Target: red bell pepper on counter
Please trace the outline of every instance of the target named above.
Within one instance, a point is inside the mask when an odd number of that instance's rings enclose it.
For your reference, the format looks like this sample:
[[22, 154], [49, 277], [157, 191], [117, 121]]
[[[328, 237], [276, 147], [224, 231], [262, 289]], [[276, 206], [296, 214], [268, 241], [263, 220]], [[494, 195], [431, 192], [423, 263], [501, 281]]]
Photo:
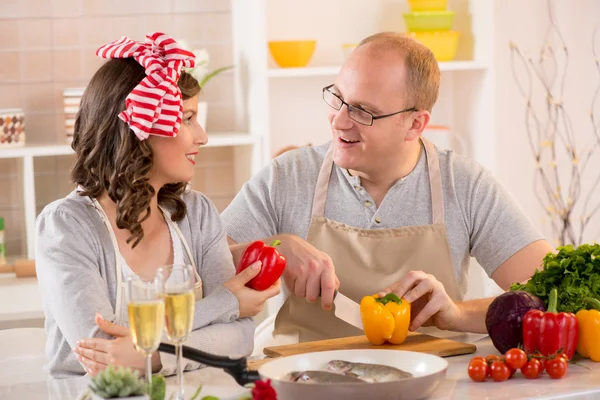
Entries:
[[257, 261], [261, 261], [262, 265], [260, 272], [251, 280], [246, 285], [246, 286], [259, 291], [265, 290], [274, 284], [280, 277], [285, 269], [286, 263], [285, 257], [279, 254], [275, 247], [282, 243], [278, 240], [274, 240], [268, 247], [263, 241], [256, 241], [250, 244], [245, 250], [236, 269], [236, 274], [238, 274], [249, 266]]
[[566, 354], [571, 360], [577, 348], [579, 333], [578, 322], [576, 316], [572, 313], [565, 312], [557, 313], [557, 289], [553, 288], [550, 292], [547, 313], [540, 310], [530, 310], [524, 315], [522, 324], [524, 349], [529, 354], [533, 354], [536, 350], [545, 356], [556, 354], [559, 352]]

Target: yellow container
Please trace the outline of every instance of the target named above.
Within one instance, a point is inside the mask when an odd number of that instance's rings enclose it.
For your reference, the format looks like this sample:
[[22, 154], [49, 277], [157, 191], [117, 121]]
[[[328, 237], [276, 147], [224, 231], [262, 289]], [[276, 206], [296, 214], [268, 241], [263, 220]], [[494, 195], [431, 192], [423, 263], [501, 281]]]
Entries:
[[346, 43], [342, 44], [342, 50], [344, 59], [347, 59], [355, 48], [357, 47], [357, 43]]
[[455, 14], [453, 11], [423, 11], [421, 12], [416, 12], [406, 13], [403, 15], [408, 32], [429, 31], [447, 31], [451, 30]]
[[316, 44], [316, 40], [306, 40], [302, 41], [269, 41], [268, 44], [271, 55], [278, 66], [283, 68], [298, 67], [305, 67], [309, 62], [314, 52]]
[[431, 11], [446, 10], [447, 6], [447, 0], [408, 0], [410, 7], [413, 12], [418, 11]]
[[454, 60], [456, 53], [459, 35], [459, 32], [455, 31], [447, 31], [443, 32], [410, 32], [408, 34], [420, 42], [432, 51], [436, 59], [441, 62]]

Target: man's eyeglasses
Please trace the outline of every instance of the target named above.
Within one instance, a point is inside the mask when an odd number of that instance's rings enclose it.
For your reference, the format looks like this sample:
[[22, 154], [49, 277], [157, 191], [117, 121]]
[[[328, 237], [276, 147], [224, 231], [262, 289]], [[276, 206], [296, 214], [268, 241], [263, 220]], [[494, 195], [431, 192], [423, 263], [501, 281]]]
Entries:
[[340, 97], [329, 90], [334, 86], [333, 84], [323, 88], [323, 99], [328, 105], [336, 110], [340, 110], [345, 104], [348, 108], [349, 117], [353, 120], [362, 125], [371, 126], [374, 120], [385, 118], [402, 113], [415, 111], [419, 111], [414, 107], [389, 114], [376, 116], [367, 111], [347, 103]]

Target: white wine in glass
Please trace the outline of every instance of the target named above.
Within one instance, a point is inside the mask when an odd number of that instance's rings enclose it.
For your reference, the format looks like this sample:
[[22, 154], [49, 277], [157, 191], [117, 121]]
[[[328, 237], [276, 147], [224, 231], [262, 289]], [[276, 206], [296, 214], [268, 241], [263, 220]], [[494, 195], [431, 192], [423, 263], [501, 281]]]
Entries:
[[165, 326], [167, 335], [171, 341], [179, 342], [184, 342], [191, 331], [194, 315], [194, 308], [195, 300], [193, 291], [185, 291], [187, 292], [175, 293], [166, 292], [164, 299], [166, 313], [165, 314]]
[[170, 265], [159, 269], [164, 281], [165, 327], [168, 338], [175, 344], [177, 361], [177, 371], [178, 391], [175, 395], [176, 400], [184, 400], [182, 357], [182, 346], [192, 329], [195, 308], [194, 281], [195, 274], [192, 267], [188, 265]]
[[151, 301], [130, 302], [128, 306], [129, 322], [134, 344], [138, 350], [147, 353], [151, 353], [157, 350], [161, 339], [164, 322], [164, 302], [161, 300], [149, 300]]
[[154, 280], [150, 282], [143, 281], [137, 275], [127, 278], [128, 308], [129, 324], [134, 344], [137, 350], [143, 353], [146, 359], [146, 378], [149, 392], [151, 393], [152, 387], [152, 353], [157, 350], [160, 342], [164, 325], [164, 316], [165, 312], [164, 301], [162, 294], [163, 288], [162, 279], [162, 275], [157, 274]]

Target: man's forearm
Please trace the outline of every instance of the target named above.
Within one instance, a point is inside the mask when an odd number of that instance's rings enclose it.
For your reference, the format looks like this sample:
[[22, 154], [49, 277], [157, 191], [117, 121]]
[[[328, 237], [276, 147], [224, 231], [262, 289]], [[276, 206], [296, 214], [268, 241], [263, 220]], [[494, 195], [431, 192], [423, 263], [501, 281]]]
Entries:
[[496, 297], [487, 298], [465, 301], [457, 303], [461, 311], [461, 314], [455, 328], [451, 330], [462, 332], [483, 333], [487, 333], [487, 329], [485, 323], [485, 319], [488, 308], [491, 303]]

